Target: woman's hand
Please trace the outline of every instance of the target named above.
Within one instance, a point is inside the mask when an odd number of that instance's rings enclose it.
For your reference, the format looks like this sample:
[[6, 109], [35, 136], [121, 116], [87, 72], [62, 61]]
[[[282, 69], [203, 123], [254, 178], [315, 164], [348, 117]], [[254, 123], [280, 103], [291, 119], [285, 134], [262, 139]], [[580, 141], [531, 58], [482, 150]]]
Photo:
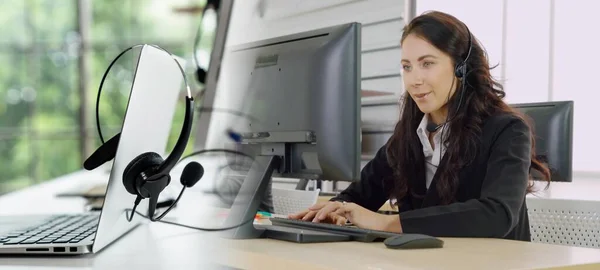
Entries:
[[[344, 225], [348, 220], [343, 216], [339, 215], [334, 212], [320, 212], [321, 209], [330, 204], [335, 204], [339, 202], [322, 202], [314, 205], [310, 207], [306, 210], [293, 214], [289, 215], [288, 218], [293, 219], [300, 219], [306, 221], [329, 223], [340, 225]], [[322, 218], [318, 219], [316, 217], [318, 213], [322, 213]]]
[[343, 224], [348, 221], [360, 228], [393, 232], [402, 233], [399, 216], [395, 215], [385, 215], [374, 212], [354, 203], [338, 202], [324, 202], [313, 205], [307, 210], [288, 216], [292, 219], [312, 220], [314, 222], [324, 222], [338, 224]]

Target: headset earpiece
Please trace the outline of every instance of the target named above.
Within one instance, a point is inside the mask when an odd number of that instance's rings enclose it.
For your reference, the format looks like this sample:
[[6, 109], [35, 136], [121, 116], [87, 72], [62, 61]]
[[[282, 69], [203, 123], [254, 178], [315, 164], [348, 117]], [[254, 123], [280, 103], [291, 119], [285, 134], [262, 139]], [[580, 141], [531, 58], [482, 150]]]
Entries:
[[[189, 138], [191, 130], [191, 124], [193, 121], [193, 100], [190, 95], [186, 99], [186, 108], [184, 121], [181, 132], [172, 152], [164, 160], [159, 154], [152, 152], [143, 153], [132, 160], [125, 169], [123, 173], [123, 185], [128, 192], [136, 196], [135, 208], [140, 201], [145, 198], [149, 199], [148, 215], [152, 221], [155, 221], [154, 215], [160, 194], [169, 184], [171, 179], [170, 172], [182, 156]], [[127, 220], [131, 221], [132, 216]]]
[[462, 79], [466, 72], [466, 65], [463, 61], [462, 63], [456, 66], [455, 71], [455, 76], [460, 79], [461, 77]]
[[468, 39], [468, 49], [466, 57], [459, 63], [455, 66], [455, 75], [458, 79], [463, 78], [466, 74], [467, 64], [467, 60], [469, 59], [472, 49], [472, 37], [470, 31], [466, 25], [465, 24], [466, 31], [467, 29]]
[[147, 177], [152, 176], [158, 168], [164, 161], [161, 156], [156, 153], [152, 152], [147, 152], [138, 156], [130, 162], [124, 171], [123, 176], [123, 184], [126, 190], [130, 193], [134, 195], [138, 195], [144, 198], [148, 198], [150, 194], [144, 194], [147, 192], [142, 192], [143, 186], [145, 182]]

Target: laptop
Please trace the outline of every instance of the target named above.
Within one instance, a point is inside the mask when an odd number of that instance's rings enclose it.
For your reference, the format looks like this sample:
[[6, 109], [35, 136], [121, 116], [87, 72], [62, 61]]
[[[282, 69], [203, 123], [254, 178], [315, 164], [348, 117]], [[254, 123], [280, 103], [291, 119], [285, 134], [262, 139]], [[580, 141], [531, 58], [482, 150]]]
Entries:
[[[133, 83], [121, 132], [120, 140], [110, 173], [104, 202], [101, 211], [77, 214], [59, 214], [32, 216], [0, 216], [0, 254], [45, 254], [68, 255], [92, 253], [98, 252], [145, 221], [143, 217], [136, 214], [130, 223], [126, 217], [133, 205], [136, 196], [127, 192], [122, 183], [122, 175], [129, 162], [142, 153], [152, 151], [166, 157], [166, 148], [178, 99], [182, 99], [180, 93], [183, 83], [182, 75], [173, 58], [162, 50], [149, 45], [144, 45], [139, 54]], [[141, 213], [147, 213], [147, 199], [136, 208]], [[184, 66], [183, 60], [177, 59], [182, 66]], [[100, 102], [110, 102], [106, 98]], [[87, 181], [84, 177], [80, 181]]]

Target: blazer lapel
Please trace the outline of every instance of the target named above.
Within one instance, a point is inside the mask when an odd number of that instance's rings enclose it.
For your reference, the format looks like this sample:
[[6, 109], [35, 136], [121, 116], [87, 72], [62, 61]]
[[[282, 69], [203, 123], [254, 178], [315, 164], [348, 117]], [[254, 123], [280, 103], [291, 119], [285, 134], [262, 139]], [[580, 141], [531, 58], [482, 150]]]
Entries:
[[421, 151], [417, 160], [421, 160], [424, 162], [417, 162], [416, 166], [422, 166], [418, 170], [414, 170], [410, 173], [408, 178], [410, 182], [409, 187], [410, 187], [408, 196], [411, 198], [411, 203], [415, 209], [421, 207], [422, 203], [427, 191], [427, 188], [425, 182], [426, 180], [424, 156]]
[[[431, 183], [428, 190], [427, 189], [426, 194], [423, 200], [421, 207], [425, 207], [437, 205], [441, 202], [441, 198], [439, 196], [437, 189], [437, 183], [440, 177], [441, 171], [442, 173], [445, 168], [445, 163], [446, 165], [448, 155], [444, 155], [442, 158], [434, 175]], [[422, 183], [425, 183], [423, 179]]]

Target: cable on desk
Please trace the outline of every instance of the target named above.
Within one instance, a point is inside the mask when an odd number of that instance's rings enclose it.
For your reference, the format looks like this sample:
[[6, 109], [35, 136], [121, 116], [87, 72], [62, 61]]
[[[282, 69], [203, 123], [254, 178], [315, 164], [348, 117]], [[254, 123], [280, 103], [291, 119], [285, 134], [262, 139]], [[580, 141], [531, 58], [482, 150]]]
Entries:
[[[164, 220], [156, 220], [157, 222], [161, 222], [167, 224], [183, 227], [196, 230], [213, 232], [216, 231], [224, 231], [237, 228], [242, 226], [250, 222], [253, 222], [255, 218], [253, 216], [252, 218], [242, 222], [242, 223], [232, 226], [217, 228], [205, 228], [192, 226]], [[133, 211], [130, 216], [133, 217], [133, 213], [134, 213], [142, 217], [150, 220], [149, 217], [135, 210], [135, 206], [134, 209], [126, 209], [127, 212]]]

